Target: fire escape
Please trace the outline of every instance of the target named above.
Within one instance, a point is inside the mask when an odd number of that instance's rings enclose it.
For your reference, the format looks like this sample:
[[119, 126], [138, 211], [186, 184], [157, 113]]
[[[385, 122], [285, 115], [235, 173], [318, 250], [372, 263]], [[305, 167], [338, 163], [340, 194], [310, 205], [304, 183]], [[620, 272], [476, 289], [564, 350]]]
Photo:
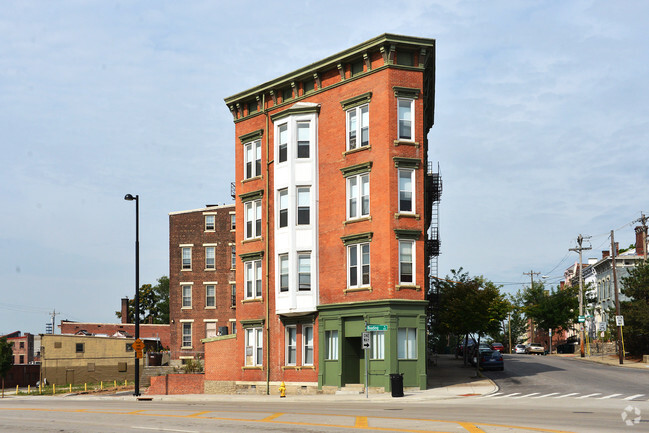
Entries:
[[429, 270], [428, 274], [430, 278], [429, 298], [435, 305], [437, 300], [437, 294], [435, 282], [438, 276], [438, 262], [441, 244], [439, 229], [439, 207], [442, 191], [442, 181], [439, 163], [437, 164], [436, 171], [433, 163], [428, 161], [426, 193], [426, 206], [428, 226], [428, 230], [426, 242], [426, 251], [429, 262]]

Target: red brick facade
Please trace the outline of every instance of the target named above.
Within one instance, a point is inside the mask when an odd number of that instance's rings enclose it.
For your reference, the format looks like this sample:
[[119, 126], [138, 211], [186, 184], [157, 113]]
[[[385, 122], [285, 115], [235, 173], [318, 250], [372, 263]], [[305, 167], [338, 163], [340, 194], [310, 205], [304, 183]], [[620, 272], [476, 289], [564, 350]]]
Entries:
[[[235, 308], [232, 303], [231, 293], [235, 278], [235, 272], [232, 266], [232, 255], [235, 238], [235, 231], [231, 224], [231, 219], [234, 214], [234, 205], [220, 205], [190, 211], [172, 212], [169, 217], [169, 258], [171, 342], [171, 361], [190, 358], [203, 359], [204, 347], [201, 340], [206, 338], [210, 332], [212, 335], [231, 334], [234, 328]], [[183, 326], [187, 332], [191, 327], [191, 339], [186, 331], [183, 344]], [[187, 255], [183, 266], [183, 248]]]
[[148, 395], [166, 395], [189, 394], [203, 394], [204, 386], [204, 374], [167, 374], [169, 375], [152, 377], [150, 386], [145, 393]]
[[8, 343], [13, 343], [13, 365], [26, 364], [34, 363], [34, 336], [29, 333], [22, 334], [18, 331], [13, 333], [6, 335]]

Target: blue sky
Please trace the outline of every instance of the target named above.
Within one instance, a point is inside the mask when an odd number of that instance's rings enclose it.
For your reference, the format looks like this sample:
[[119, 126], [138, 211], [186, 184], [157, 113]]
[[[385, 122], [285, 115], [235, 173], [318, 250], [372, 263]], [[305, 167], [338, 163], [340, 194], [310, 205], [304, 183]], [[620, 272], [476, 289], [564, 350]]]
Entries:
[[436, 122], [429, 136], [431, 161], [440, 163], [444, 184], [440, 215], [442, 248], [439, 266], [441, 276], [458, 267], [500, 283], [510, 292], [530, 280], [522, 274], [531, 270], [558, 278], [577, 256], [569, 252], [578, 234], [592, 235], [593, 257], [608, 247], [610, 229], [624, 247], [635, 241], [632, 221], [648, 210], [649, 68], [648, 3], [641, 1], [463, 1], [283, 2], [281, 7], [260, 1], [3, 1], [0, 22], [0, 138], [2, 169], [0, 173], [0, 334], [17, 330], [41, 334], [52, 310], [62, 312], [58, 319], [112, 323], [121, 297], [134, 293], [134, 204], [123, 200], [125, 193], [140, 194], [141, 284], [168, 274], [168, 212], [231, 202], [229, 186], [234, 177], [234, 124], [222, 99], [386, 32], [437, 39]]

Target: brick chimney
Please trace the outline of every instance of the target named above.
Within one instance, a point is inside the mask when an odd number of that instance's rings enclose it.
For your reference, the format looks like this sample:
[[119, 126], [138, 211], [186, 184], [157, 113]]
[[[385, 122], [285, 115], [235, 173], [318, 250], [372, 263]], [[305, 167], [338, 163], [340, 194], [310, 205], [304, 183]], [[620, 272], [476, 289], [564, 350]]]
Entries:
[[636, 240], [635, 244], [636, 248], [636, 255], [640, 256], [644, 256], [645, 254], [644, 233], [644, 228], [641, 226], [637, 226], [636, 228], [635, 226]]
[[128, 307], [129, 299], [127, 298], [122, 298], [121, 301], [121, 323], [123, 324], [130, 323], [128, 319]]
[[605, 258], [609, 257], [610, 253], [610, 251], [608, 250], [603, 250], [602, 253], [602, 259], [606, 259]]

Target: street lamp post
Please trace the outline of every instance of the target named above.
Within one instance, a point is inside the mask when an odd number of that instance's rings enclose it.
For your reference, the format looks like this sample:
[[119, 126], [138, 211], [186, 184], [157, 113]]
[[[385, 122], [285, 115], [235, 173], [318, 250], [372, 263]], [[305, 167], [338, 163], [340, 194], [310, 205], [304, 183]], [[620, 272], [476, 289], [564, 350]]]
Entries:
[[[131, 201], [135, 200], [136, 208], [136, 230], [135, 253], [135, 333], [135, 341], [139, 340], [140, 316], [139, 293], [139, 195], [134, 195], [128, 194], [123, 198], [128, 201]], [[135, 362], [134, 381], [135, 385], [134, 394], [136, 397], [140, 395], [139, 386], [139, 372], [140, 362], [136, 351], [135, 358]]]

